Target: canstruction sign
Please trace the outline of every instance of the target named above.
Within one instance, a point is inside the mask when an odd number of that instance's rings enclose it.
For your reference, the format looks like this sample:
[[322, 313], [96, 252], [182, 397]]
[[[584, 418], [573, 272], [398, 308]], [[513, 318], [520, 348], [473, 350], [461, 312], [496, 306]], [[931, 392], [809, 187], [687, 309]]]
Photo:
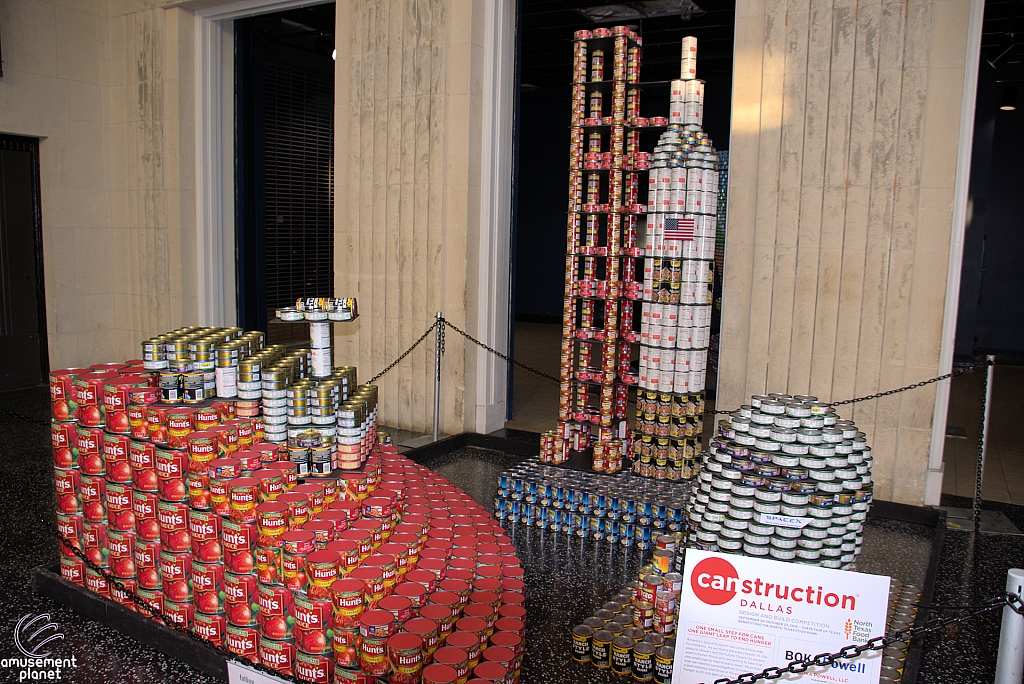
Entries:
[[[865, 641], [884, 633], [890, 578], [757, 558], [689, 549], [686, 554], [673, 684], [698, 684], [776, 666]], [[881, 653], [876, 651], [826, 667], [813, 667], [801, 676], [792, 675], [794, 681], [845, 684], [876, 684], [879, 680]]]

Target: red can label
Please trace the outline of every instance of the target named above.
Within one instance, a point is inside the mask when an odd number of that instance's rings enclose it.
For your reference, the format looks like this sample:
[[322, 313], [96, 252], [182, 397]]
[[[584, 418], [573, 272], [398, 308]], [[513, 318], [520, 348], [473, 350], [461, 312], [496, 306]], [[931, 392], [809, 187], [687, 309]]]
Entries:
[[85, 586], [91, 591], [107, 598], [111, 598], [109, 585], [106, 579], [94, 570], [87, 568], [85, 578]]
[[158, 444], [166, 444], [168, 436], [167, 427], [168, 416], [166, 408], [157, 406], [149, 406], [146, 411], [147, 421], [148, 439], [152, 442]]
[[187, 491], [184, 478], [185, 474], [186, 460], [184, 451], [157, 449], [156, 454], [156, 466], [158, 481], [158, 489], [161, 499], [167, 501], [182, 502], [187, 501]]
[[54, 458], [55, 467], [67, 469], [76, 467], [78, 463], [79, 452], [77, 448], [77, 426], [73, 423], [64, 423], [53, 421], [51, 425], [51, 442]]
[[156, 449], [154, 445], [148, 442], [131, 440], [129, 444], [129, 461], [131, 465], [133, 487], [138, 490], [149, 492], [158, 492], [158, 477], [156, 471]]
[[223, 557], [221, 542], [221, 529], [222, 519], [214, 513], [192, 509], [189, 518], [189, 528], [192, 541], [192, 553], [199, 560], [206, 563], [211, 563], [221, 561]]
[[205, 431], [220, 424], [220, 415], [218, 411], [214, 406], [208, 407], [200, 407], [196, 409], [194, 416], [196, 429], [200, 431]]
[[223, 520], [222, 543], [226, 567], [232, 572], [244, 574], [253, 572], [255, 565], [255, 559], [253, 551], [256, 537], [256, 526], [251, 523], [241, 523], [230, 520]]
[[160, 547], [159, 542], [143, 540], [136, 537], [133, 543], [133, 557], [136, 568], [136, 578], [140, 587], [147, 589], [158, 589], [162, 585], [159, 570], [159, 563]]
[[225, 646], [231, 652], [252, 662], [258, 662], [259, 642], [259, 636], [257, 630], [251, 627], [242, 627], [229, 624], [225, 630]]
[[148, 440], [149, 434], [147, 415], [147, 406], [139, 404], [130, 404], [127, 411], [129, 422], [129, 434], [132, 439]]
[[225, 634], [226, 626], [225, 616], [221, 614], [209, 614], [201, 612], [196, 612], [193, 616], [193, 631], [202, 637], [208, 640], [218, 646], [223, 646]]
[[84, 586], [86, 566], [82, 560], [75, 558], [62, 557], [60, 560], [60, 571], [63, 578], [76, 584]]
[[195, 605], [197, 609], [205, 613], [213, 613], [225, 610], [226, 606], [226, 593], [221, 590], [224, 585], [224, 567], [222, 563], [209, 563], [193, 562], [191, 569], [191, 579]]
[[94, 476], [82, 475], [80, 479], [80, 493], [82, 500], [82, 509], [86, 522], [101, 523], [106, 523], [106, 509], [105, 505], [106, 481], [102, 476]]
[[74, 375], [79, 372], [85, 373], [87, 369], [65, 369], [58, 371], [52, 371], [49, 376], [49, 387], [53, 420], [62, 421], [75, 420], [73, 404], [73, 383]]
[[135, 518], [136, 534], [140, 537], [147, 540], [158, 540], [160, 528], [157, 519], [159, 502], [156, 493], [132, 490], [132, 509]]
[[129, 457], [130, 447], [130, 441], [127, 435], [107, 433], [103, 438], [103, 454], [107, 478], [112, 482], [130, 483], [132, 474]]
[[[82, 534], [84, 522], [83, 516], [79, 514], [67, 514], [57, 513], [57, 529], [61, 536], [71, 544], [71, 546], [77, 549], [82, 549]], [[60, 545], [61, 555], [65, 557], [76, 557], [73, 552], [62, 543]]]
[[134, 579], [136, 571], [134, 560], [134, 533], [111, 530], [108, 533], [107, 547], [109, 552], [108, 563], [113, 575], [121, 579]]
[[107, 567], [107, 560], [108, 554], [107, 543], [108, 529], [105, 523], [94, 523], [86, 521], [83, 524], [81, 540], [82, 549], [89, 560], [102, 567]]
[[102, 398], [105, 414], [105, 422], [107, 430], [114, 433], [125, 434], [130, 433], [130, 419], [128, 414], [129, 398], [129, 385], [119, 384], [105, 384]]
[[160, 543], [166, 549], [175, 553], [183, 553], [191, 550], [191, 540], [187, 524], [188, 504], [161, 501], [158, 506], [158, 521], [160, 529]]
[[190, 410], [172, 409], [168, 411], [167, 430], [167, 445], [173, 448], [184, 449], [187, 445], [187, 437], [194, 429], [194, 413]]
[[79, 426], [76, 435], [76, 441], [78, 452], [79, 465], [84, 475], [103, 475], [105, 472], [103, 456], [103, 430], [99, 428], [94, 428]]
[[331, 684], [334, 666], [334, 662], [332, 658], [319, 652], [310, 652], [301, 650], [296, 653], [294, 669], [296, 678], [315, 684]]
[[210, 476], [204, 472], [190, 472], [186, 479], [190, 506], [195, 509], [204, 510], [211, 510], [211, 502]]
[[181, 602], [190, 600], [192, 596], [189, 581], [191, 572], [192, 558], [189, 553], [172, 553], [168, 551], [161, 551], [159, 565], [164, 596], [169, 601], [176, 601]]
[[108, 374], [88, 373], [76, 377], [73, 384], [73, 397], [76, 404], [76, 415], [80, 424], [85, 426], [94, 427], [102, 426], [104, 422], [102, 406], [102, 396], [104, 380]]
[[292, 642], [275, 640], [268, 635], [260, 636], [259, 649], [259, 660], [261, 664], [268, 668], [289, 676], [293, 674], [293, 665], [295, 657], [295, 647]]
[[256, 564], [256, 572], [258, 580], [262, 583], [267, 585], [280, 584], [283, 580], [283, 560], [282, 549], [257, 545], [254, 550], [254, 556]]
[[111, 529], [122, 531], [135, 531], [135, 517], [133, 511], [132, 490], [130, 485], [111, 482], [106, 486], [105, 499], [108, 519]]
[[80, 471], [76, 469], [64, 470], [57, 468], [55, 472], [55, 485], [57, 498], [58, 512], [66, 514], [73, 514], [80, 513], [82, 509], [82, 502], [79, 495], [80, 485]]
[[210, 478], [210, 504], [211, 510], [221, 516], [226, 517], [230, 515], [230, 501], [228, 491], [228, 480], [215, 477]]
[[332, 612], [330, 600], [318, 600], [312, 599], [297, 593], [294, 598], [294, 622], [293, 631], [297, 646], [302, 651], [313, 654], [324, 654], [329, 652], [331, 645], [327, 638], [327, 630], [330, 624]]
[[134, 601], [128, 596], [127, 590], [136, 593], [138, 588], [137, 583], [134, 579], [121, 579], [120, 583], [127, 591], [120, 591], [116, 585], [111, 584], [110, 589], [112, 599], [119, 604], [133, 611], [137, 611]]
[[194, 614], [194, 606], [193, 602], [189, 600], [177, 601], [172, 601], [167, 594], [165, 588], [164, 614], [168, 616], [172, 622], [186, 628], [191, 628]]
[[256, 521], [256, 506], [259, 488], [259, 483], [251, 482], [252, 478], [237, 478], [228, 482], [228, 488], [230, 508], [230, 516], [233, 521], [250, 523]]

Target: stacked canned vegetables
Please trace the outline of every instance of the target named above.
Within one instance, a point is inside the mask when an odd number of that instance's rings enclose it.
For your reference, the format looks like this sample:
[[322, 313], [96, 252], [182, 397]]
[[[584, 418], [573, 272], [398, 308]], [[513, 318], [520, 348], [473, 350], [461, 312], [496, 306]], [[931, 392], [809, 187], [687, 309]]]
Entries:
[[572, 630], [572, 658], [578, 662], [589, 663], [600, 669], [610, 669], [615, 675], [630, 676], [634, 681], [671, 684], [674, 659], [676, 627], [678, 620], [679, 597], [682, 590], [682, 576], [678, 570], [681, 564], [679, 553], [682, 533], [658, 536], [653, 562], [641, 568], [637, 579], [630, 582], [591, 616]]
[[[348, 682], [386, 675], [393, 682], [462, 682], [470, 670], [489, 681], [516, 681], [521, 658], [524, 620], [522, 571], [509, 538], [483, 508], [445, 480], [384, 446], [371, 448], [361, 471], [336, 471], [329, 476], [304, 481], [284, 446], [263, 442], [260, 421], [235, 416], [235, 402], [218, 400], [195, 406], [160, 404], [159, 377], [136, 362], [53, 372], [53, 439], [60, 533], [86, 557], [173, 620], [241, 656], [311, 682]], [[62, 548], [61, 571], [66, 578], [135, 610], [135, 604], [69, 550]], [[136, 426], [127, 417], [141, 406], [146, 419]], [[96, 397], [104, 397], [104, 411], [92, 411]]]
[[861, 548], [863, 523], [872, 499], [871, 450], [852, 421], [839, 419], [831, 407], [809, 395], [772, 394], [751, 396], [751, 401], [719, 423], [718, 433], [702, 460], [699, 477], [695, 480], [688, 516], [695, 531], [692, 541], [695, 547], [818, 565], [835, 569], [851, 569]]
[[660, 534], [684, 530], [688, 485], [665, 482], [656, 483], [624, 473], [614, 476], [581, 472], [543, 465], [533, 461], [525, 461], [500, 474], [495, 501], [495, 516], [508, 527], [521, 524], [642, 549], [650, 548]]

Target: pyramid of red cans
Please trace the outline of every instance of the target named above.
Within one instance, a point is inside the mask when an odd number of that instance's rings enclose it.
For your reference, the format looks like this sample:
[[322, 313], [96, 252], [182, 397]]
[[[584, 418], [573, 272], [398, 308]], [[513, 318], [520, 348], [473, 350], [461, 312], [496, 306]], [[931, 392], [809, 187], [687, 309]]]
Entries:
[[[59, 532], [93, 562], [179, 624], [245, 658], [309, 682], [345, 682], [387, 676], [394, 682], [465, 680], [469, 672], [489, 680], [518, 681], [525, 618], [522, 572], [509, 537], [483, 507], [437, 474], [406, 459], [389, 446], [369, 446], [362, 469], [302, 480], [285, 444], [264, 443], [259, 417], [237, 418], [233, 401], [215, 401], [192, 407], [170, 429], [160, 418], [181, 408], [156, 406], [152, 372], [133, 362], [57, 372], [51, 379], [54, 416], [52, 433], [58, 495]], [[133, 602], [67, 549], [62, 549], [61, 575], [133, 610]], [[154, 420], [137, 424], [126, 417], [148, 402], [157, 408]]]
[[638, 220], [647, 212], [638, 192], [647, 184], [642, 179], [650, 165], [650, 153], [640, 151], [641, 130], [668, 123], [664, 117], [649, 120], [640, 116], [639, 74], [642, 39], [627, 26], [576, 32], [575, 40], [566, 274], [561, 361], [560, 414], [557, 429], [542, 435], [541, 461], [553, 463], [566, 462], [571, 451], [589, 452], [595, 472], [619, 472], [630, 449], [627, 422], [628, 387], [639, 380], [631, 366], [638, 346], [638, 333], [634, 324], [634, 303], [642, 298], [642, 281], [637, 278], [642, 247], [638, 242]]

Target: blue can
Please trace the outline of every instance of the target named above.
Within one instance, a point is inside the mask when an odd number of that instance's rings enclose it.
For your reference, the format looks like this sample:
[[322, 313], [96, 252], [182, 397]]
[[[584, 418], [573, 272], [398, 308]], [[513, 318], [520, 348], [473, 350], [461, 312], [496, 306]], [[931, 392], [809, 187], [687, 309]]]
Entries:
[[512, 499], [507, 501], [506, 506], [506, 511], [514, 517], [518, 517], [520, 513], [520, 501]]
[[525, 486], [524, 478], [516, 477], [512, 479], [512, 487], [513, 493], [511, 497], [516, 500], [521, 500], [523, 497]]
[[631, 523], [622, 522], [619, 526], [619, 530], [621, 541], [624, 543], [629, 543], [634, 540], [635, 532], [635, 526]]
[[532, 480], [525, 482], [524, 500], [531, 503], [537, 502], [537, 482]]
[[[649, 544], [652, 540], [653, 534], [652, 528], [644, 525], [639, 525], [635, 527], [635, 539], [639, 542], [644, 542]], [[641, 548], [647, 548], [646, 546]]]
[[683, 508], [674, 506], [670, 506], [667, 510], [667, 516], [668, 528], [672, 531], [678, 531], [682, 529], [685, 513]]
[[542, 508], [544, 515], [545, 520], [549, 523], [557, 523], [559, 518], [559, 511], [553, 507], [548, 506]]
[[613, 494], [606, 495], [606, 506], [605, 517], [609, 519], [618, 520], [619, 518], [619, 509], [620, 505], [618, 496]]
[[636, 518], [636, 502], [635, 500], [624, 497], [620, 499], [620, 520], [627, 522], [633, 522]]
[[590, 526], [590, 517], [586, 515], [579, 515], [579, 527], [574, 530], [574, 533], [579, 537], [588, 537]]
[[619, 531], [620, 523], [616, 520], [606, 518], [603, 522], [603, 530], [606, 535], [618, 535]]
[[638, 501], [636, 507], [636, 522], [642, 525], [648, 525], [651, 523], [652, 515], [652, 506], [650, 502], [646, 501]]
[[494, 510], [496, 514], [499, 512], [505, 512], [505, 499], [500, 497], [496, 497], [494, 501]]
[[589, 523], [590, 537], [596, 539], [602, 539], [602, 519], [593, 516], [589, 516], [590, 525]]
[[531, 503], [524, 503], [520, 508], [520, 518], [521, 522], [529, 524], [533, 522], [536, 518], [536, 511], [535, 506]]
[[504, 489], [508, 489], [511, 485], [512, 480], [507, 473], [508, 472], [504, 472], [499, 475], [498, 487]]

